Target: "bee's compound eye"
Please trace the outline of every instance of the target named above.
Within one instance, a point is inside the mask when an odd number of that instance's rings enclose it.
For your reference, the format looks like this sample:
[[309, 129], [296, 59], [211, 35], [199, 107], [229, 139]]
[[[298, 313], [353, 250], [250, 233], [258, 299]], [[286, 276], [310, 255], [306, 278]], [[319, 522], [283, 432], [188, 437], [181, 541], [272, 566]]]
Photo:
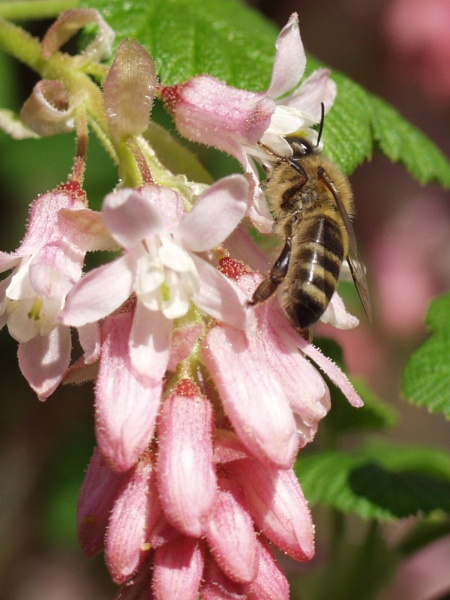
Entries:
[[301, 157], [307, 156], [313, 154], [314, 150], [311, 144], [306, 140], [302, 138], [292, 138], [288, 140], [292, 148], [294, 156]]

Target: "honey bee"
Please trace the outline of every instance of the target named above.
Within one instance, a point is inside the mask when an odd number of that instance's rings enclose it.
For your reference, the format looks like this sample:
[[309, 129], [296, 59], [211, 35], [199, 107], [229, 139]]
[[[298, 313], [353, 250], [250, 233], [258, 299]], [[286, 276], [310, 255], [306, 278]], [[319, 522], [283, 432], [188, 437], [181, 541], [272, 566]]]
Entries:
[[248, 305], [256, 305], [266, 300], [275, 293], [279, 285], [283, 283], [282, 305], [293, 326], [302, 333], [316, 323], [324, 313], [336, 289], [343, 259], [347, 259], [354, 282], [366, 314], [371, 320], [371, 310], [364, 269], [358, 255], [356, 240], [351, 221], [353, 214], [353, 196], [349, 181], [335, 164], [323, 157], [318, 149], [323, 123], [323, 106], [322, 118], [316, 147], [302, 137], [294, 135], [285, 138], [292, 150], [292, 156], [286, 157], [278, 155], [269, 148], [260, 143], [260, 147], [277, 159], [265, 183], [267, 196], [273, 210], [275, 222], [275, 232], [284, 239], [284, 245], [270, 272], [255, 291]]

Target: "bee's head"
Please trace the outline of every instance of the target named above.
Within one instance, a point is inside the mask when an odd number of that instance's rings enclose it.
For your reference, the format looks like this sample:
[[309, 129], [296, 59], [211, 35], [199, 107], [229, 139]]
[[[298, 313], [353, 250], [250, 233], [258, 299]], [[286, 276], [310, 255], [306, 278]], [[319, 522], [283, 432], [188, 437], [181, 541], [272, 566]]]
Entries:
[[289, 144], [292, 150], [293, 154], [291, 158], [295, 160], [301, 159], [312, 155], [320, 153], [319, 146], [322, 135], [325, 115], [325, 107], [323, 101], [321, 104], [321, 117], [318, 130], [318, 134], [316, 143], [314, 146], [306, 139], [298, 135], [286, 136], [286, 140]]

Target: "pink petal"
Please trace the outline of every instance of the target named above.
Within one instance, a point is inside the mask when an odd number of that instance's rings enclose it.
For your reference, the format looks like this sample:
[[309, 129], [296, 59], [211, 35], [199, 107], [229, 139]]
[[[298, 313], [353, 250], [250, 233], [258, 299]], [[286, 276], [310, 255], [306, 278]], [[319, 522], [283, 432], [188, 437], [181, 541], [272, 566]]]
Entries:
[[252, 323], [252, 314], [245, 310], [243, 300], [236, 285], [222, 274], [218, 269], [196, 255], [192, 253], [191, 257], [194, 262], [200, 277], [200, 288], [198, 292], [194, 293], [192, 299], [197, 306], [211, 316], [238, 329], [243, 329], [250, 328]]
[[295, 415], [299, 434], [300, 448], [312, 440], [316, 432], [318, 421], [324, 417], [330, 408], [330, 397], [328, 389], [323, 378], [305, 357], [299, 352], [297, 347], [290, 342], [290, 335], [292, 327], [281, 310], [277, 302], [266, 302], [256, 308], [260, 330], [265, 333], [255, 340], [259, 345], [259, 353], [267, 371], [270, 372], [282, 382], [284, 392]]
[[167, 517], [173, 526], [187, 535], [198, 537], [204, 532], [205, 523], [211, 512], [216, 492], [216, 478], [213, 466], [212, 443], [213, 410], [209, 401], [200, 395], [174, 395], [163, 402], [158, 427], [159, 448], [158, 461], [158, 479], [161, 503]]
[[197, 600], [199, 588], [202, 576], [204, 562], [200, 544], [196, 539], [180, 536], [174, 540], [156, 549], [154, 565], [153, 588], [156, 600]]
[[267, 93], [272, 98], [278, 98], [290, 91], [299, 84], [304, 72], [306, 65], [306, 57], [300, 35], [297, 13], [293, 13], [279, 35], [276, 44], [277, 50], [272, 75], [272, 79]]
[[236, 432], [251, 454], [264, 461], [269, 461], [278, 466], [287, 467], [291, 466], [297, 453], [298, 443], [295, 421], [280, 381], [265, 369], [258, 350], [249, 343], [244, 333], [229, 327], [213, 327], [208, 334], [203, 349], [204, 362], [212, 377], [221, 397], [225, 412], [231, 421]]
[[73, 245], [77, 247], [82, 248], [86, 251], [95, 251], [99, 250], [110, 251], [115, 251], [119, 249], [117, 242], [112, 238], [103, 221], [102, 213], [88, 209], [72, 210], [62, 208], [58, 211], [58, 228], [67, 240]]
[[149, 310], [138, 300], [136, 307], [129, 343], [129, 351], [132, 364], [135, 369], [142, 375], [150, 380], [156, 382], [161, 381], [166, 371], [169, 359], [172, 331], [172, 321], [168, 320], [160, 311], [153, 311]]
[[162, 226], [161, 218], [145, 196], [136, 190], [125, 188], [107, 195], [104, 200], [102, 212], [105, 225], [119, 244], [125, 248], [133, 248], [148, 236], [161, 230]]
[[267, 538], [281, 550], [296, 560], [306, 561], [311, 559], [314, 553], [314, 528], [307, 503], [294, 472], [292, 469], [278, 469], [253, 459], [245, 459], [228, 463], [227, 469], [238, 481], [244, 489], [250, 513], [256, 524], [260, 528]]
[[154, 209], [159, 216], [163, 224], [163, 228], [169, 232], [173, 232], [179, 225], [186, 213], [184, 206], [183, 198], [174, 190], [166, 187], [154, 185], [148, 185], [142, 187], [140, 191], [142, 195]]
[[156, 486], [156, 474], [150, 457], [144, 456], [137, 464], [133, 472], [118, 494], [110, 516], [105, 546], [105, 560], [114, 582], [121, 584], [137, 570], [149, 553], [150, 547], [148, 541], [150, 532], [161, 513]]
[[215, 429], [214, 452], [214, 461], [216, 464], [225, 463], [243, 458], [248, 458], [248, 452], [238, 437], [234, 432], [224, 429]]
[[363, 406], [363, 402], [346, 376], [343, 372], [332, 360], [327, 357], [316, 347], [311, 344], [308, 344], [301, 349], [303, 353], [310, 357], [330, 379], [335, 385], [339, 387], [344, 394], [351, 405], [357, 408]]
[[331, 108], [337, 94], [337, 90], [336, 85], [330, 77], [330, 71], [327, 69], [320, 69], [313, 72], [302, 84], [295, 92], [282, 101], [286, 106], [294, 107], [301, 111], [315, 122], [319, 122], [321, 117], [321, 104], [323, 101], [326, 113]]
[[64, 324], [78, 327], [102, 319], [120, 306], [131, 294], [134, 277], [129, 264], [131, 259], [126, 255], [112, 262], [91, 271], [76, 284], [66, 298], [66, 305], [61, 314], [61, 319]]
[[136, 374], [131, 366], [128, 350], [128, 343], [133, 313], [125, 313], [109, 318], [105, 325], [105, 335], [96, 387], [96, 435], [101, 450], [117, 471], [124, 471], [130, 469], [150, 443], [152, 438], [161, 397], [162, 381], [151, 385]]
[[[364, 404], [349, 381], [347, 377], [337, 365], [327, 357], [321, 353], [321, 351], [313, 345], [306, 342], [302, 336], [291, 326], [286, 324], [288, 323], [286, 319], [277, 308], [276, 304], [271, 303], [268, 314], [267, 321], [273, 325], [274, 331], [278, 331], [284, 339], [282, 343], [286, 346], [291, 345], [296, 348], [304, 355], [308, 356], [329, 378], [334, 383], [339, 387], [352, 405], [358, 408]], [[261, 305], [258, 310], [266, 310]], [[326, 408], [326, 403], [323, 408]]]
[[249, 232], [247, 227], [239, 225], [223, 244], [228, 249], [235, 260], [241, 261], [255, 271], [268, 272], [272, 265], [266, 254], [256, 245], [254, 240]]
[[175, 233], [181, 239], [183, 247], [194, 252], [202, 252], [214, 248], [223, 242], [235, 229], [245, 215], [247, 209], [248, 183], [243, 175], [232, 175], [218, 181], [213, 185], [201, 196], [192, 209], [185, 217]]
[[69, 366], [71, 350], [71, 337], [69, 327], [57, 326], [47, 335], [43, 336], [39, 335], [27, 342], [19, 344], [18, 354], [19, 366], [22, 373], [32, 388], [37, 394], [40, 400], [44, 400], [53, 393], [60, 383]]
[[92, 558], [103, 549], [106, 530], [112, 505], [119, 489], [127, 479], [128, 474], [122, 474], [113, 470], [108, 464], [100, 451], [96, 448], [90, 463], [82, 486], [78, 503], [77, 530], [81, 548], [88, 557]]
[[259, 567], [257, 576], [254, 582], [251, 584], [247, 600], [289, 600], [289, 584], [286, 577], [276, 561], [272, 553], [264, 543], [259, 542]]
[[221, 479], [213, 509], [207, 525], [205, 534], [212, 553], [217, 562], [226, 575], [234, 581], [245, 583], [252, 582], [257, 573], [259, 556], [256, 536], [251, 518], [246, 508], [246, 502], [242, 489], [233, 480]]
[[154, 62], [147, 50], [136, 41], [125, 38], [120, 44], [103, 86], [104, 91], [103, 95], [109, 130], [114, 143], [118, 143], [125, 140], [128, 136], [142, 134], [147, 128], [156, 88], [157, 82]]

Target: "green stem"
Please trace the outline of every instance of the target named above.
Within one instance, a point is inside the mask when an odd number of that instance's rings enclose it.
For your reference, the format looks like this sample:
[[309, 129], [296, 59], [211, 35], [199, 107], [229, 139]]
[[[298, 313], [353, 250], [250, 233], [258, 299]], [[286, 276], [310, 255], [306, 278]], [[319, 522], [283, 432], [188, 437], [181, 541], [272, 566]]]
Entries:
[[21, 28], [1, 18], [0, 19], [0, 49], [14, 57], [21, 62], [27, 65], [32, 69], [38, 72], [43, 68], [45, 62], [40, 52], [40, 45], [39, 40], [31, 35]]
[[6, 19], [17, 20], [40, 19], [57, 17], [61, 13], [66, 10], [77, 7], [79, 3], [78, 0], [29, 0], [27, 1], [14, 1], [0, 2], [0, 16]]

